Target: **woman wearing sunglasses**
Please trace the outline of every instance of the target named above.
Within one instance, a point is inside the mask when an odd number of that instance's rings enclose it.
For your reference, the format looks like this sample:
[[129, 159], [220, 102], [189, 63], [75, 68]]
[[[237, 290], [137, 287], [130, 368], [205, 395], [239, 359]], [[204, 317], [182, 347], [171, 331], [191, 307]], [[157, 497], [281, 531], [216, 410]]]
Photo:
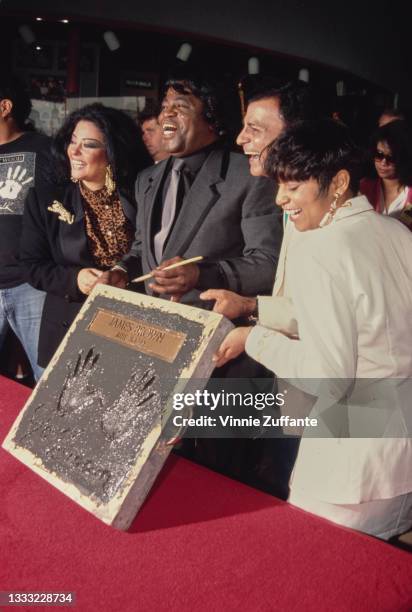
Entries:
[[41, 367], [46, 366], [102, 271], [110, 269], [129, 249], [134, 237], [136, 210], [133, 188], [139, 165], [140, 134], [137, 126], [131, 117], [121, 111], [98, 104], [92, 104], [75, 111], [68, 117], [56, 136], [54, 146], [57, 170], [62, 180], [62, 186], [40, 192], [32, 190], [25, 208], [21, 246], [21, 259], [26, 268], [30, 285], [47, 292], [40, 330], [38, 362]]
[[373, 179], [365, 179], [361, 181], [360, 192], [367, 196], [377, 212], [397, 218], [403, 222], [412, 231], [412, 136], [406, 122], [402, 120], [397, 120], [385, 125], [376, 131], [372, 139], [372, 155], [377, 176]]

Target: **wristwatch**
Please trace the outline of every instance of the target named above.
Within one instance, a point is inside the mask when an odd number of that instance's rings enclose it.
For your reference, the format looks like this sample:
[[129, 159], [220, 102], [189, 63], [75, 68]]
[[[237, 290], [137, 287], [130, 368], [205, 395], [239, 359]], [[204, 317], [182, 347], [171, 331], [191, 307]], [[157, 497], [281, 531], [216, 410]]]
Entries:
[[259, 318], [258, 303], [259, 303], [258, 297], [256, 297], [256, 304], [255, 308], [248, 318], [248, 321], [254, 324], [255, 324], [258, 322]]

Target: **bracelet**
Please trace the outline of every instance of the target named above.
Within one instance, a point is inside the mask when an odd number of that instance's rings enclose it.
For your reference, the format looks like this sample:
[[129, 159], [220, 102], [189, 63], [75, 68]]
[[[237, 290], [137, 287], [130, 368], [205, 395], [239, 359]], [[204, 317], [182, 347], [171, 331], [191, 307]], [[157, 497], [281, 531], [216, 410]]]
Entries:
[[120, 270], [126, 273], [127, 275], [127, 271], [125, 267], [124, 267], [120, 264], [116, 264], [110, 268], [110, 271]]
[[127, 269], [126, 269], [120, 264], [115, 264], [110, 270], [110, 271], [114, 271], [118, 270], [123, 272], [125, 273], [127, 277], [126, 287], [127, 289], [130, 285], [129, 275]]

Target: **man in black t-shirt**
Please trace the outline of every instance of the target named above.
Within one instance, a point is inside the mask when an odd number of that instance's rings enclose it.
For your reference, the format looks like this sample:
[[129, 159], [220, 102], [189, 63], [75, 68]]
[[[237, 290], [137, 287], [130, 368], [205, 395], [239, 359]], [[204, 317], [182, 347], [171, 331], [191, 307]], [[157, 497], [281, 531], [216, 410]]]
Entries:
[[10, 326], [19, 338], [28, 356], [36, 379], [40, 377], [42, 370], [37, 364], [37, 351], [39, 331], [45, 293], [35, 289], [25, 282], [24, 272], [19, 263], [19, 248], [23, 211], [28, 190], [32, 187], [36, 188], [41, 182], [46, 180], [46, 173], [50, 164], [50, 141], [46, 136], [28, 131], [25, 125], [31, 109], [31, 103], [21, 83], [14, 77], [2, 74], [0, 78], [0, 351]]

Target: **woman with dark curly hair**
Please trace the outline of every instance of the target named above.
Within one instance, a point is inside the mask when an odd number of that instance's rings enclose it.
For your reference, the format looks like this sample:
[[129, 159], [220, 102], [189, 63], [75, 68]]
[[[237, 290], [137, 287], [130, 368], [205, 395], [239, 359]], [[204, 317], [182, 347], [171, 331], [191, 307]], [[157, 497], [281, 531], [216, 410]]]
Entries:
[[[272, 298], [272, 325], [259, 321], [255, 327], [237, 327], [228, 334], [215, 357], [216, 366], [220, 366], [245, 351], [257, 361], [312, 397], [307, 413], [314, 421], [304, 430], [291, 480], [290, 503], [340, 524], [386, 539], [409, 529], [412, 524], [412, 415], [411, 410], [412, 346], [412, 236], [401, 224], [374, 211], [365, 196], [357, 196], [360, 170], [359, 155], [345, 127], [333, 121], [301, 122], [291, 127], [269, 147], [265, 171], [280, 184], [275, 202], [288, 214], [296, 239], [289, 242], [283, 273], [284, 296], [288, 296], [291, 327], [287, 328], [283, 308], [281, 325], [276, 325], [277, 297]], [[288, 395], [285, 399], [286, 417], [300, 414]]]
[[38, 365], [45, 367], [80, 308], [82, 303], [96, 283], [101, 273], [111, 268], [129, 249], [134, 237], [136, 208], [132, 194], [135, 179], [139, 169], [140, 137], [138, 128], [133, 119], [121, 111], [95, 103], [77, 110], [69, 116], [55, 138], [54, 151], [61, 185], [55, 188], [30, 193], [25, 210], [21, 246], [21, 259], [26, 268], [30, 285], [47, 292], [41, 324], [38, 355]]
[[373, 159], [377, 177], [373, 179], [362, 179], [360, 189], [361, 193], [367, 196], [372, 205], [379, 212], [397, 218], [412, 230], [412, 134], [405, 120], [396, 120], [381, 127], [375, 132], [372, 138], [372, 148], [371, 155]]

